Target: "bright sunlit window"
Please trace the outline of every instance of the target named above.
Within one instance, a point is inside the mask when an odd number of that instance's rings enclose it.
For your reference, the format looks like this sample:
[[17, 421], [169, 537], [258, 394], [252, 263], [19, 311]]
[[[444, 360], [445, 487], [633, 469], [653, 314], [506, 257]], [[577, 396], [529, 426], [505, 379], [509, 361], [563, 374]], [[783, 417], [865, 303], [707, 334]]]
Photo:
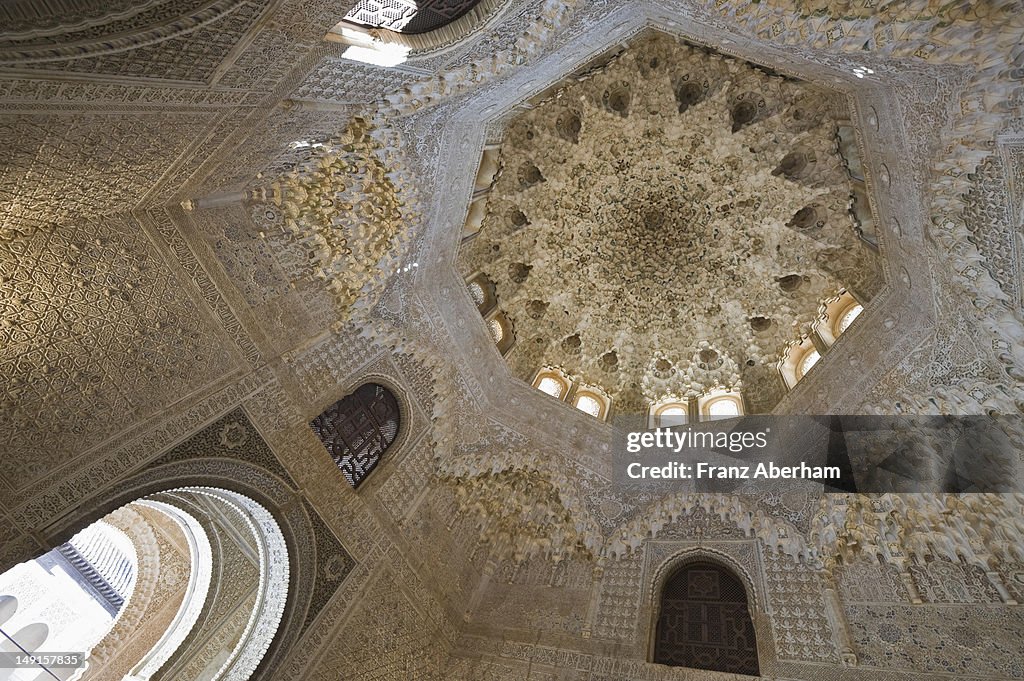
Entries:
[[364, 63], [384, 67], [392, 67], [400, 65], [406, 61], [410, 50], [408, 46], [395, 43], [386, 43], [372, 38], [369, 34], [346, 28], [342, 28], [342, 38], [347, 42], [354, 43], [341, 55], [345, 58]]
[[686, 410], [679, 406], [676, 406], [667, 408], [660, 412], [660, 425], [682, 424], [686, 422], [687, 414]]
[[820, 359], [821, 357], [819, 353], [816, 349], [809, 350], [802, 359], [799, 368], [799, 377], [803, 377]]
[[492, 339], [496, 344], [501, 342], [504, 337], [504, 330], [500, 322], [495, 319], [488, 320], [488, 326]]
[[702, 420], [708, 419], [713, 420], [721, 418], [730, 418], [743, 415], [744, 411], [742, 397], [738, 391], [720, 388], [698, 398], [698, 405]]
[[689, 407], [685, 402], [673, 401], [659, 403], [651, 406], [651, 427], [659, 428], [683, 425], [689, 422]]
[[724, 417], [739, 416], [739, 406], [735, 400], [729, 399], [719, 399], [710, 403], [708, 407], [708, 414], [713, 417]]
[[[0, 576], [0, 640], [4, 641], [0, 651], [89, 651], [104, 637], [113, 625], [114, 619], [134, 588], [137, 560], [134, 546], [125, 533], [99, 520], [78, 534], [70, 541], [34, 560], [18, 564]], [[11, 681], [30, 681], [53, 678], [69, 678], [62, 672], [74, 670], [43, 670], [34, 667], [12, 670], [0, 669], [0, 679]]]
[[543, 377], [537, 387], [539, 390], [557, 398], [561, 397], [563, 392], [564, 386], [560, 381], [552, 377]]
[[575, 404], [576, 408], [595, 417], [600, 417], [601, 413], [601, 403], [596, 399], [588, 395], [581, 395], [576, 399]]
[[837, 330], [840, 334], [846, 331], [856, 318], [860, 315], [863, 310], [862, 306], [858, 304], [852, 307], [844, 313], [837, 327]]

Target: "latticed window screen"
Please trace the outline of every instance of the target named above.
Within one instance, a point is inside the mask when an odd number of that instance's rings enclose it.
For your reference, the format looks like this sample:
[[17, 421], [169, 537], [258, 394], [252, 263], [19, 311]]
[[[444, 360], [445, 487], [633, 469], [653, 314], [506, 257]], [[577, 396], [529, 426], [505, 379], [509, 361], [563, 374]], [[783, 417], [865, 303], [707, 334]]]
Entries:
[[725, 568], [709, 562], [696, 562], [682, 567], [667, 582], [662, 593], [653, 661], [661, 664], [756, 676], [759, 670], [754, 626], [748, 608], [746, 593], [740, 580]]
[[393, 394], [382, 386], [375, 384], [364, 384], [355, 391], [333, 405], [311, 422], [310, 426], [320, 439], [350, 484], [355, 488], [364, 480], [379, 462], [383, 454], [394, 441], [399, 431], [400, 419], [398, 404]]
[[458, 19], [478, 4], [480, 0], [360, 0], [344, 19], [348, 21], [370, 27], [383, 28], [398, 32], [411, 34], [428, 32]]

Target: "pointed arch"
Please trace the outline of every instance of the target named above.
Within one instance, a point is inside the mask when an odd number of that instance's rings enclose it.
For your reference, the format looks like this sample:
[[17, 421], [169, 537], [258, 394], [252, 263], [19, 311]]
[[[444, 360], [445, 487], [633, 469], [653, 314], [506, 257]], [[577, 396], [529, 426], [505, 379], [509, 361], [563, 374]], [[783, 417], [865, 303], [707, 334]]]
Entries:
[[650, 661], [659, 664], [754, 676], [761, 672], [754, 615], [756, 595], [748, 576], [718, 555], [695, 550], [686, 552], [663, 565], [656, 579], [655, 620], [651, 638]]

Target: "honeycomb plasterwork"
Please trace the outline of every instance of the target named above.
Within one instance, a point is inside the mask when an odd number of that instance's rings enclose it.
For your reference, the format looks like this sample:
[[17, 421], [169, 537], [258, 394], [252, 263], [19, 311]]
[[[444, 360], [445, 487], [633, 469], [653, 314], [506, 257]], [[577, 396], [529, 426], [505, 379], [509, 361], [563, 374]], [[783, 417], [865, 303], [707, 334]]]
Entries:
[[[466, 155], [471, 157], [472, 151], [473, 143], [466, 139], [467, 138], [465, 125], [468, 121], [462, 121], [463, 124], [459, 133], [460, 142], [453, 148], [459, 149], [460, 154], [467, 152]], [[440, 212], [431, 217], [431, 222], [444, 223], [452, 224], [452, 216], [441, 216], [444, 215]], [[512, 395], [511, 399], [514, 406], [521, 398], [524, 402], [528, 401], [525, 395], [517, 395], [515, 390], [511, 390]], [[470, 328], [464, 331], [460, 328], [456, 330], [453, 325], [450, 325], [453, 333], [455, 333], [457, 337], [467, 332], [471, 334], [476, 332]], [[480, 98], [482, 101], [480, 105], [484, 110], [494, 110], [487, 107], [492, 106], [488, 104], [489, 93]], [[461, 183], [467, 181], [462, 179], [456, 180], [452, 177], [452, 173], [449, 172], [449, 179], [442, 182], [452, 182], [452, 190], [454, 191], [456, 182]], [[457, 291], [457, 289], [449, 289], [442, 285], [440, 289], [443, 295], [448, 291]], [[535, 78], [529, 86], [535, 89], [540, 88]], [[584, 425], [580, 423], [579, 428], [582, 430], [586, 430]], [[493, 382], [493, 378], [489, 379], [485, 376], [482, 377], [485, 381], [489, 380]], [[558, 63], [563, 65], [566, 63], [564, 59]], [[422, 260], [429, 257], [425, 255], [420, 258]], [[450, 165], [449, 168], [457, 167], [457, 165]], [[447, 295], [456, 296], [452, 292]], [[447, 318], [446, 315], [441, 315], [442, 318]], [[487, 371], [494, 372], [494, 368]], [[566, 65], [561, 68], [569, 68]], [[489, 357], [485, 357], [489, 363]], [[617, 30], [623, 30], [621, 28]]]
[[[887, 178], [887, 181], [894, 180], [898, 181], [898, 176], [893, 177], [895, 174], [890, 170], [888, 175], [884, 175], [882, 176]], [[801, 655], [812, 654], [810, 655], [816, 654], [813, 652], [802, 652], [797, 656]], [[909, 342], [913, 343], [920, 342], [920, 340], [916, 339], [910, 339]], [[515, 395], [515, 391], [514, 390], [510, 390], [510, 394], [511, 393], [516, 396], [514, 398], [518, 398], [518, 395]], [[821, 641], [822, 640], [827, 640], [827, 637], [823, 638], [819, 637]], [[463, 131], [463, 137], [461, 138], [465, 139], [465, 131]], [[453, 288], [452, 291], [456, 291], [459, 289]], [[915, 271], [912, 276], [916, 276], [916, 272]], [[462, 142], [462, 145], [465, 146], [465, 142]], [[820, 395], [818, 395], [818, 400], [820, 400]], [[460, 333], [465, 333], [460, 330], [459, 334]], [[513, 400], [513, 405], [514, 407], [515, 403]], [[472, 144], [469, 144], [470, 147], [472, 147]], [[920, 280], [913, 280], [915, 281], [919, 281], [920, 283]], [[453, 183], [453, 189], [455, 185]], [[906, 248], [905, 246], [902, 248]], [[795, 653], [793, 654], [797, 654], [799, 653]], [[877, 113], [876, 116], [878, 115]], [[485, 374], [484, 377], [485, 379]]]
[[257, 201], [251, 210], [254, 222], [267, 231], [276, 228], [277, 238], [305, 252], [307, 262], [300, 266], [290, 283], [297, 284], [297, 278], [311, 279], [320, 283], [334, 298], [339, 321], [345, 321], [358, 300], [364, 306], [372, 305], [377, 296], [368, 294], [372, 288], [378, 290], [400, 261], [411, 224], [417, 223], [416, 197], [410, 190], [402, 191], [402, 174], [389, 168], [377, 155], [382, 145], [372, 137], [372, 128], [362, 119], [356, 118], [308, 164], [277, 179], [267, 188], [253, 191]]
[[[979, 263], [997, 283], [1009, 302], [1019, 308], [1024, 304], [1024, 294], [1022, 284], [1021, 250], [1024, 244], [1021, 239], [1021, 216], [1013, 214], [1014, 206], [1006, 202], [1007, 187], [1011, 178], [1006, 176], [1014, 171], [1014, 167], [1006, 167], [996, 156], [988, 159], [979, 167], [974, 184], [967, 196], [964, 215], [971, 233], [971, 240], [977, 247], [982, 257]], [[960, 273], [970, 277], [974, 272], [965, 270]], [[1020, 179], [1014, 178], [1015, 183], [1020, 187]]]
[[[746, 377], [770, 371], [787, 343], [806, 333], [821, 301], [849, 285], [867, 300], [874, 292], [874, 254], [858, 240], [846, 212], [851, 191], [834, 140], [837, 122], [846, 112], [829, 107], [829, 96], [679, 44], [667, 36], [653, 34], [637, 41], [597, 74], [560, 90], [556, 97], [512, 121], [502, 148], [500, 173], [488, 199], [488, 215], [464, 257], [469, 271], [482, 270], [496, 283], [499, 305], [512, 317], [519, 343], [508, 358], [516, 375], [528, 381], [539, 366], [557, 365], [609, 391], [618, 411], [637, 414], [662, 397], [691, 397], [718, 385], [740, 388]], [[740, 107], [749, 106], [751, 120], [741, 127], [734, 120]], [[769, 329], [751, 329], [754, 318], [768, 319]], [[802, 208], [807, 219], [793, 225]]]
[[[468, 153], [464, 155], [464, 157], [469, 165], [473, 165], [470, 159], [473, 153], [473, 142], [468, 143], [462, 141], [460, 145], [465, 148], [468, 148]], [[454, 324], [449, 327], [454, 331], [456, 335], [464, 333], [472, 333], [468, 328], [460, 328]], [[460, 184], [453, 183], [452, 187], [455, 190], [461, 190], [465, 189], [468, 191], [467, 183], [465, 181]], [[410, 347], [413, 342], [409, 339], [402, 339], [402, 343], [401, 347], [406, 348]], [[509, 390], [508, 393], [511, 394], [513, 399], [520, 399], [520, 394], [515, 393], [515, 390]], [[527, 399], [523, 398], [523, 400], [518, 402], [510, 401], [513, 408], [516, 407], [517, 403], [529, 403]], [[899, 174], [891, 171], [890, 179], [898, 179]], [[458, 219], [446, 221], [446, 224], [458, 224]], [[481, 372], [480, 375], [484, 383], [486, 383], [487, 375]], [[459, 291], [459, 289], [453, 286], [450, 291], [454, 292]], [[461, 138], [465, 141], [465, 131], [462, 131]], [[437, 328], [431, 324], [431, 333], [435, 333], [432, 331]], [[494, 383], [493, 374], [490, 382]]]
[[[857, 66], [857, 62], [843, 57], [835, 57], [820, 51], [812, 51], [813, 48], [809, 49], [801, 48], [794, 45], [786, 45], [785, 50], [799, 52], [804, 55], [808, 55], [815, 60], [826, 63], [828, 69], [834, 70], [833, 75], [828, 76], [829, 80], [834, 79], [839, 76], [841, 81], [843, 76], [849, 76], [853, 70], [853, 68]], [[421, 107], [426, 102], [435, 101], [441, 101], [443, 97], [454, 90], [447, 90], [442, 91], [430, 89], [434, 86], [426, 83], [426, 89], [417, 88], [410, 91], [410, 96], [416, 96], [417, 105]], [[475, 94], [476, 100], [480, 100], [481, 96], [485, 100], [490, 90], [494, 91], [495, 87], [489, 79], [493, 76], [483, 75], [484, 72], [479, 72], [481, 75], [477, 78], [464, 81], [467, 88], [476, 88]], [[717, 16], [712, 12], [702, 12], [701, 18], [706, 18], [711, 26], [727, 28], [730, 32], [735, 32], [735, 27], [729, 23], [731, 19], [727, 20]], [[756, 12], [747, 12], [742, 15], [742, 24], [749, 23], [752, 19], [761, 20], [765, 18], [764, 13], [767, 11], [774, 11], [769, 8], [765, 8], [763, 5], [758, 7]], [[884, 183], [900, 181], [900, 177], [905, 176], [912, 176], [912, 172], [903, 173], [903, 175], [898, 175], [887, 169], [883, 169], [881, 176]], [[991, 121], [995, 113], [979, 113], [974, 120], [978, 121], [982, 129], [989, 124], [984, 121]], [[997, 333], [1002, 334], [1012, 331], [1018, 323], [1007, 320], [1001, 324], [1004, 331]], [[880, 122], [878, 119], [882, 118], [881, 109], [867, 117], [869, 122], [874, 121], [874, 125], [878, 126]], [[781, 24], [776, 26], [772, 35], [777, 36], [784, 33], [787, 25]], [[969, 160], [978, 158], [978, 154], [968, 153], [957, 157], [969, 162]], [[930, 99], [934, 100], [936, 89], [932, 80], [933, 86], [929, 88], [925, 96]], [[563, 30], [571, 35], [575, 28], [575, 15], [573, 14], [573, 21]], [[878, 82], [868, 78], [862, 84], [868, 88], [878, 86]], [[951, 90], [943, 88], [940, 89], [945, 97], [956, 94], [955, 88]], [[864, 376], [868, 380], [877, 380], [881, 377], [881, 373], [873, 372], [871, 376]], [[900, 216], [900, 222], [905, 224], [914, 222], [914, 218]], [[966, 175], [966, 173], [959, 171], [947, 173], [947, 177], [962, 176]], [[917, 70], [923, 72], [932, 67], [926, 63], [922, 63], [922, 66]], [[606, 10], [606, 7], [592, 8], [589, 10], [599, 13]], [[899, 71], [888, 70], [892, 73], [894, 78], [899, 79]], [[914, 204], [902, 204], [900, 210], [906, 210]], [[528, 58], [538, 58], [538, 52], [532, 52]], [[991, 43], [985, 44], [995, 49], [1002, 49]], [[621, 27], [623, 24], [622, 20], [616, 24], [611, 25], [615, 27]], [[504, 66], [493, 73], [504, 73]], [[907, 51], [901, 53], [912, 53], [914, 50], [900, 47]], [[907, 78], [914, 78], [913, 69]], [[975, 84], [969, 83], [967, 87], [979, 87]], [[904, 278], [910, 281], [919, 281], [915, 278]], [[891, 164], [895, 165], [902, 162], [895, 160]], [[480, 107], [486, 110], [486, 104], [482, 103]], [[905, 239], [910, 235], [903, 233], [902, 237]], [[595, 22], [588, 25], [592, 27], [598, 24]], [[844, 41], [843, 46], [848, 44], [852, 46], [852, 42], [848, 43]], [[452, 78], [444, 82], [453, 82]], [[857, 43], [858, 49], [862, 43]], [[426, 97], [428, 91], [432, 93]], [[959, 189], [953, 187], [954, 192]], [[912, 291], [915, 287], [909, 287]], [[842, 35], [841, 31], [836, 34]], [[989, 119], [982, 120], [987, 116]], [[916, 287], [919, 291], [921, 287]], [[921, 215], [920, 211], [917, 215]], [[547, 17], [543, 20], [548, 20]]]

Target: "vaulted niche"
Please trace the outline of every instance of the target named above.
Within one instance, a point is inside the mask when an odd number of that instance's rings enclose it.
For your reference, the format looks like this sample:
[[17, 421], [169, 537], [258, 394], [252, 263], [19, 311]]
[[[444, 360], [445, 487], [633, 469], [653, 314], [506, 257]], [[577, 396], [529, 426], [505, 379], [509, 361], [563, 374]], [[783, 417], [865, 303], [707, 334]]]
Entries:
[[20, 668], [0, 667], [2, 681], [62, 681], [82, 679], [174, 679], [178, 681], [245, 681], [254, 673], [274, 639], [289, 595], [289, 552], [285, 537], [271, 512], [247, 495], [211, 487], [178, 487], [134, 500], [99, 519], [50, 552], [0, 573], [0, 654], [38, 655]]
[[661, 594], [653, 650], [652, 661], [659, 664], [755, 676], [759, 675], [756, 637], [747, 597], [742, 581], [728, 569], [716, 563], [701, 561], [684, 564], [666, 581]]

